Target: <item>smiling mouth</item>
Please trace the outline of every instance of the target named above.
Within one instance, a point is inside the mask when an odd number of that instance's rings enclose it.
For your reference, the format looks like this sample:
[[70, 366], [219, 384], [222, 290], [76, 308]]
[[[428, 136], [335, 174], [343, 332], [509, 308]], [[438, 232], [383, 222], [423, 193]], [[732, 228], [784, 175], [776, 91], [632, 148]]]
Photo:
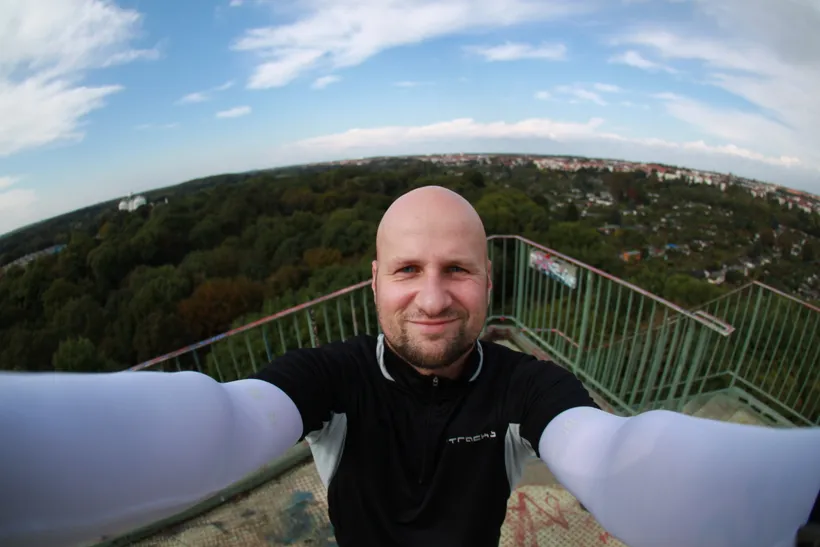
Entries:
[[453, 322], [457, 320], [455, 318], [451, 319], [444, 320], [428, 321], [410, 321], [411, 323], [423, 326], [438, 326], [448, 324]]

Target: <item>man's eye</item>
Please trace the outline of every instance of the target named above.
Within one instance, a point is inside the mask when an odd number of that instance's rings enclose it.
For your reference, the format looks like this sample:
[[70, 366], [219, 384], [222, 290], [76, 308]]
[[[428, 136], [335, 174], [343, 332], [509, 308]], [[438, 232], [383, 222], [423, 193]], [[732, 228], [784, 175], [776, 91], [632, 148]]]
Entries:
[[416, 266], [403, 266], [399, 271], [399, 273], [412, 273], [416, 270]]
[[457, 273], [459, 272], [463, 272], [466, 271], [462, 268], [458, 266], [450, 266], [449, 269]]

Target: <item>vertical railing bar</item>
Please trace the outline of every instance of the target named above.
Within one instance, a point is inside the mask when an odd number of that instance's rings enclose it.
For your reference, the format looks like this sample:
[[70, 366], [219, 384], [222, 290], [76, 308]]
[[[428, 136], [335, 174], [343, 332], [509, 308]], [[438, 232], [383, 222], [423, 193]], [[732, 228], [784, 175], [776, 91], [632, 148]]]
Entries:
[[[804, 328], [798, 341], [795, 351], [794, 358], [785, 360], [786, 363], [796, 363], [799, 358], [801, 348], [810, 320], [811, 311], [806, 307], [807, 317], [804, 323]], [[783, 402], [784, 400], [788, 400], [788, 395], [783, 396], [783, 390], [786, 386], [787, 381], [789, 376], [788, 372], [795, 367], [789, 366], [786, 371], [783, 371], [784, 381], [783, 387], [778, 392], [776, 398], [779, 402]], [[799, 375], [794, 378], [795, 386], [799, 381]], [[787, 348], [785, 352], [786, 354], [791, 347], [791, 342]], [[797, 329], [793, 329], [792, 336], [793, 336]], [[803, 364], [806, 364], [804, 360]]]
[[537, 304], [534, 311], [533, 330], [537, 333], [539, 338], [543, 337], [542, 323], [543, 313], [543, 288], [545, 275], [539, 272], [539, 274], [536, 279], [536, 294], [537, 292], [536, 300]]
[[[732, 365], [731, 359], [727, 361], [726, 356], [730, 347], [734, 348], [736, 344], [736, 340], [740, 335], [737, 329], [740, 326], [738, 320], [738, 302], [741, 294], [740, 292], [727, 299], [726, 311], [724, 315], [728, 323], [734, 326], [736, 330], [727, 338], [727, 342], [724, 346], [720, 359], [721, 366], [730, 374], [736, 374], [734, 367]], [[731, 312], [729, 310], [729, 302], [732, 301]]]
[[[797, 410], [797, 405], [802, 395], [805, 388], [812, 385], [811, 376], [812, 365], [815, 365], [820, 359], [820, 340], [816, 344], [817, 350], [813, 359], [804, 360], [796, 376], [796, 386], [803, 385], [795, 394], [795, 399], [793, 405]], [[816, 320], [812, 330], [817, 333], [820, 333], [820, 313], [815, 312]], [[803, 369], [808, 367], [808, 372], [805, 379], [801, 381], [803, 374]], [[805, 332], [804, 332], [798, 347], [802, 347], [802, 342], [805, 337]], [[799, 359], [800, 352], [799, 350], [795, 352]], [[817, 369], [818, 373], [820, 373], [820, 368]], [[808, 319], [805, 324], [808, 325]]]
[[576, 291], [580, 294], [581, 291], [579, 283], [584, 271], [586, 272], [586, 278], [584, 284], [586, 290], [586, 294], [584, 298], [584, 308], [582, 312], [580, 328], [581, 329], [578, 344], [576, 360], [576, 369], [581, 369], [586, 363], [583, 357], [587, 355], [585, 346], [587, 342], [587, 336], [590, 308], [592, 304], [593, 282], [592, 273], [588, 270], [581, 270], [581, 275], [577, 276], [576, 281]]
[[220, 383], [224, 383], [225, 381], [224, 375], [222, 374], [221, 367], [216, 351], [213, 351], [213, 347], [210, 355], [213, 359], [216, 365], [217, 374], [219, 378], [218, 378]]
[[355, 311], [356, 309], [353, 293], [350, 293], [349, 298], [350, 299], [351, 313], [353, 325], [354, 337], [359, 335], [358, 329], [358, 325], [356, 313]]
[[644, 345], [637, 374], [636, 375], [636, 381], [633, 385], [633, 392], [631, 395], [628, 403], [631, 408], [634, 407], [636, 397], [639, 390], [638, 387], [641, 381], [646, 365], [649, 356], [651, 344], [654, 319], [656, 308], [656, 301], [653, 300], [650, 314], [649, 325], [646, 331], [645, 339], [643, 341]]
[[365, 333], [369, 335], [371, 333], [369, 312], [367, 304], [367, 291], [362, 291], [362, 299], [363, 309], [362, 307], [365, 323]]
[[705, 369], [700, 380], [700, 383], [697, 389], [697, 394], [699, 395], [705, 392], [707, 382], [712, 372], [712, 368], [714, 364], [714, 356], [720, 344], [721, 336], [710, 330], [707, 330], [706, 333], [708, 341], [713, 343], [706, 345], [711, 345], [712, 349], [712, 356], [709, 360], [705, 362]]
[[256, 373], [258, 369], [257, 369], [255, 356], [254, 356], [250, 341], [250, 337], [248, 332], [246, 332], [244, 338], [245, 338], [246, 346], [247, 350], [250, 357], [253, 373]]
[[[750, 368], [744, 364], [744, 359], [748, 350], [749, 345], [754, 334], [754, 329], [759, 311], [762, 295], [762, 288], [758, 287], [757, 299], [755, 301], [754, 309], [751, 320], [742, 349], [736, 363], [733, 367], [736, 371], [737, 377], [743, 377], [741, 372], [741, 367]], [[733, 375], [730, 385], [730, 387], [734, 387], [735, 378]], [[744, 324], [744, 331], [746, 328], [746, 317], [744, 314], [743, 326]], [[734, 362], [734, 354], [731, 361]], [[747, 302], [747, 311], [748, 309], [748, 300]]]
[[558, 295], [556, 294], [560, 288], [556, 288], [554, 281], [549, 278], [547, 278], [548, 287], [552, 287], [552, 290], [549, 291], [551, 296], [549, 306], [549, 319], [548, 330], [544, 333], [551, 347], [554, 332], [557, 327], [557, 314], [560, 313], [555, 311], [556, 303], [560, 302]]
[[604, 310], [601, 324], [599, 340], [596, 348], [594, 370], [592, 374], [594, 378], [600, 382], [601, 378], [600, 374], [602, 362], [602, 356], [606, 350], [604, 341], [606, 336], [608, 325], [608, 317], [610, 310], [612, 284], [612, 281], [608, 279], [603, 279], [607, 284], [607, 294], [603, 305]]
[[282, 354], [286, 353], [287, 351], [287, 345], [285, 339], [284, 330], [282, 326], [282, 321], [278, 319], [277, 324], [277, 325], [280, 337], [280, 341], [282, 348]]
[[641, 402], [640, 409], [642, 411], [647, 409], [647, 404], [651, 405], [655, 402], [651, 400], [656, 387], [658, 384], [658, 374], [664, 354], [668, 337], [669, 325], [669, 308], [664, 307], [664, 316], [661, 328], [660, 339], [656, 349], [649, 375], [649, 379], [652, 383], [647, 385], [644, 395]]
[[297, 341], [298, 348], [300, 349], [303, 347], [300, 329], [298, 323], [297, 317], [296, 314], [292, 314], [293, 321], [293, 325], [295, 330]]
[[689, 351], [694, 333], [694, 321], [687, 321], [684, 323], [686, 331], [682, 349], [679, 353], [674, 369], [675, 370], [673, 378], [670, 384], [670, 390], [667, 396], [666, 403], [667, 408], [671, 408], [671, 404], [678, 398], [677, 391], [680, 385], [683, 372], [683, 363], [687, 360]]
[[615, 375], [612, 381], [612, 391], [617, 394], [619, 391], [618, 387], [621, 381], [621, 374], [625, 372], [624, 356], [628, 350], [628, 341], [627, 334], [631, 317], [632, 300], [635, 294], [634, 292], [630, 290], [627, 302], [627, 308], [625, 316], [624, 326], [620, 342], [621, 349], [619, 349], [616, 365]]
[[[767, 292], [767, 302], [766, 309], [764, 313], [764, 324], [769, 324], [767, 340], [762, 352], [758, 352], [757, 364], [754, 371], [750, 371], [750, 376], [746, 379], [756, 385], [762, 366], [763, 366], [768, 349], [768, 345], [771, 340], [773, 329], [770, 324], [770, 316], [769, 312], [771, 308], [771, 303], [774, 298], [772, 292]], [[775, 317], [779, 316], [779, 304], [781, 300], [777, 299], [778, 304], [775, 309]]]
[[500, 315], [503, 317], [507, 316], [506, 309], [506, 297], [507, 287], [506, 283], [507, 245], [507, 240], [505, 237], [502, 241], [502, 282], [501, 299], [502, 303], [501, 306], [501, 311]]
[[339, 327], [342, 342], [346, 339], [343, 319], [342, 318], [342, 308], [341, 303], [342, 299], [337, 297], [336, 301], [337, 315], [337, 320]]
[[332, 333], [331, 324], [329, 320], [327, 306], [327, 302], [323, 302], [322, 307], [324, 323], [324, 327], [326, 335], [326, 339], [328, 344], [333, 341], [332, 337]]
[[236, 357], [234, 347], [234, 342], [233, 337], [229, 337], [227, 343], [229, 351], [236, 374], [235, 380], [242, 377], [240, 370], [239, 364]]
[[523, 301], [523, 296], [521, 280], [521, 273], [522, 261], [524, 260], [523, 245], [522, 241], [515, 239], [516, 255], [513, 292], [514, 298], [514, 316], [518, 321], [523, 322], [523, 318], [521, 312]]
[[489, 274], [489, 278], [493, 288], [489, 292], [487, 316], [495, 316], [493, 306], [493, 295], [496, 285], [495, 280], [496, 264], [495, 266], [494, 253], [495, 241], [491, 239], [488, 243], [489, 260], [491, 267]]
[[196, 349], [192, 351], [194, 359], [195, 365], [195, 366], [198, 372], [202, 373], [202, 370], [200, 362], [198, 355], [198, 351]]
[[309, 338], [310, 342], [310, 347], [314, 348], [317, 347], [318, 341], [318, 336], [316, 330], [316, 323], [314, 317], [313, 308], [308, 308], [310, 309], [305, 310], [305, 314], [307, 321]]
[[559, 293], [557, 315], [556, 319], [555, 336], [555, 346], [561, 354], [564, 354], [564, 346], [566, 331], [564, 324], [564, 319], [565, 311], [564, 309], [565, 285], [556, 280], [553, 280]]
[[610, 370], [614, 365], [612, 361], [612, 356], [615, 333], [617, 329], [617, 324], [621, 302], [623, 286], [619, 284], [618, 287], [618, 292], [615, 309], [610, 327], [610, 339], [606, 351], [606, 357], [604, 363], [604, 368], [601, 383], [604, 386], [614, 395], [614, 391], [610, 388], [613, 387], [608, 383]]
[[[792, 346], [792, 343], [796, 329], [792, 328], [791, 331], [784, 353]], [[786, 378], [783, 377], [782, 370], [778, 370], [777, 378], [782, 380], [783, 384], [787, 383], [786, 382]], [[778, 354], [780, 357], [780, 364], [787, 363], [789, 361], [784, 361], [780, 352], [780, 346], [779, 342], [777, 346]], [[797, 307], [797, 313], [796, 313], [798, 320], [795, 321], [795, 324], [800, 324], [800, 314], [802, 307]], [[771, 391], [763, 390], [767, 395], [774, 396], [775, 386], [774, 384]], [[795, 307], [793, 304], [791, 307]]]
[[[634, 335], [630, 337], [631, 341], [630, 349], [628, 359], [628, 363], [626, 367], [624, 377], [621, 384], [621, 388], [619, 392], [619, 398], [624, 401], [626, 394], [626, 390], [630, 383], [634, 370], [636, 362], [639, 356], [635, 349], [638, 342], [641, 329], [641, 321], [645, 299], [641, 295], [639, 303]], [[634, 388], [634, 380], [632, 383]]]
[[266, 324], [262, 326], [263, 340], [265, 348], [267, 360], [269, 362], [273, 360], [273, 356], [270, 344], [268, 337], [268, 325]]
[[[737, 374], [742, 376], [740, 369], [742, 365], [739, 360], [735, 359], [737, 351], [741, 348], [740, 344], [735, 344], [729, 361], [729, 364], [732, 370]], [[746, 305], [744, 309], [743, 316], [739, 324], [743, 326], [743, 331], [746, 331], [747, 324], [746, 321], [748, 315], [752, 295], [750, 294], [745, 300]], [[747, 335], [745, 340], [743, 342], [744, 346], [749, 342], [748, 333], [746, 333]], [[748, 292], [752, 292], [750, 288]]]
[[696, 345], [695, 353], [690, 363], [686, 380], [682, 394], [678, 399], [678, 403], [675, 410], [682, 412], [684, 406], [690, 397], [691, 389], [694, 379], [696, 373], [700, 367], [703, 354], [705, 352], [706, 334], [699, 324], [692, 322], [691, 328], [694, 336], [696, 336], [697, 331], [700, 330], [701, 334]]
[[581, 298], [582, 288], [581, 278], [584, 272], [586, 271], [588, 282], [589, 270], [582, 270], [580, 270], [581, 275], [576, 276], [575, 285], [575, 289], [570, 289], [576, 291], [576, 302], [572, 312], [571, 334], [567, 333], [570, 338], [578, 344], [575, 350], [575, 354], [572, 362], [579, 366], [580, 356], [582, 352], [583, 342], [585, 338], [583, 330], [585, 326], [583, 323], [583, 312], [579, 313], [581, 309]]
[[533, 328], [532, 319], [532, 314], [534, 295], [534, 290], [533, 292], [535, 278], [534, 277], [535, 269], [527, 265], [524, 269], [524, 277], [523, 281], [524, 285], [524, 306], [522, 312], [524, 316], [522, 322], [529, 328]]
[[671, 363], [674, 359], [674, 354], [676, 350], [680, 336], [681, 326], [683, 324], [680, 320], [680, 315], [672, 319], [672, 323], [674, 326], [672, 341], [665, 356], [665, 361], [662, 356], [663, 366], [662, 373], [659, 385], [659, 390], [657, 396], [658, 402], [661, 402], [663, 398], [663, 390], [666, 385], [666, 381], [668, 376], [671, 371]]

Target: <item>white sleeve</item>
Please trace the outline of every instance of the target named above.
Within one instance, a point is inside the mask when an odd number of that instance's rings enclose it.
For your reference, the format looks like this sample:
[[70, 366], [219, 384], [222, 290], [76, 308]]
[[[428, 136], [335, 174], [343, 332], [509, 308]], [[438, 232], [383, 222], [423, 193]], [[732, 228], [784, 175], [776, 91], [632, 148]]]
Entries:
[[221, 384], [205, 375], [193, 372], [166, 373], [145, 371], [104, 374], [34, 373], [0, 373], [0, 545], [7, 547], [31, 547], [70, 546], [98, 541], [101, 537], [121, 534], [185, 510], [281, 455], [299, 440], [302, 430], [301, 416], [291, 399], [271, 383], [249, 379]]
[[794, 547], [797, 530], [807, 522], [820, 487], [820, 428], [770, 428], [713, 421], [667, 411], [653, 411], [627, 418], [618, 417], [593, 408], [580, 407], [567, 410], [551, 421], [542, 434], [539, 444], [541, 457], [557, 478], [596, 518], [607, 531], [631, 547]]

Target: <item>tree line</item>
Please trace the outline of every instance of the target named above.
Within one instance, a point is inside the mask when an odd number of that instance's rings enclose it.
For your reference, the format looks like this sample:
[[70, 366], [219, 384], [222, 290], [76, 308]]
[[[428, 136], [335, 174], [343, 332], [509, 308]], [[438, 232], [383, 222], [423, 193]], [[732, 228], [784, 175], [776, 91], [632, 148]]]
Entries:
[[375, 249], [375, 232], [382, 213], [396, 197], [415, 187], [436, 184], [454, 189], [474, 204], [489, 234], [519, 234], [618, 276], [632, 280], [683, 305], [692, 306], [710, 300], [726, 290], [686, 275], [686, 265], [663, 263], [629, 265], [618, 259], [624, 241], [604, 237], [595, 230], [601, 219], [585, 219], [553, 195], [574, 187], [609, 188], [622, 208], [645, 203], [649, 192], [658, 192], [672, 203], [682, 195], [738, 210], [735, 217], [754, 218], [745, 208], [765, 207], [767, 223], [776, 213], [784, 222], [801, 221], [784, 217], [773, 205], [722, 197], [718, 191], [660, 182], [641, 173], [565, 173], [541, 171], [531, 166], [440, 166], [414, 160], [385, 160], [362, 166], [298, 168], [213, 177], [146, 194], [152, 204], [130, 213], [117, 210], [115, 203], [99, 205], [18, 232], [0, 241], [2, 263], [10, 262], [35, 245], [67, 244], [61, 253], [40, 259], [24, 267], [10, 268], [0, 279], [0, 367], [11, 370], [117, 371], [222, 332], [248, 318], [271, 313], [368, 278]]

